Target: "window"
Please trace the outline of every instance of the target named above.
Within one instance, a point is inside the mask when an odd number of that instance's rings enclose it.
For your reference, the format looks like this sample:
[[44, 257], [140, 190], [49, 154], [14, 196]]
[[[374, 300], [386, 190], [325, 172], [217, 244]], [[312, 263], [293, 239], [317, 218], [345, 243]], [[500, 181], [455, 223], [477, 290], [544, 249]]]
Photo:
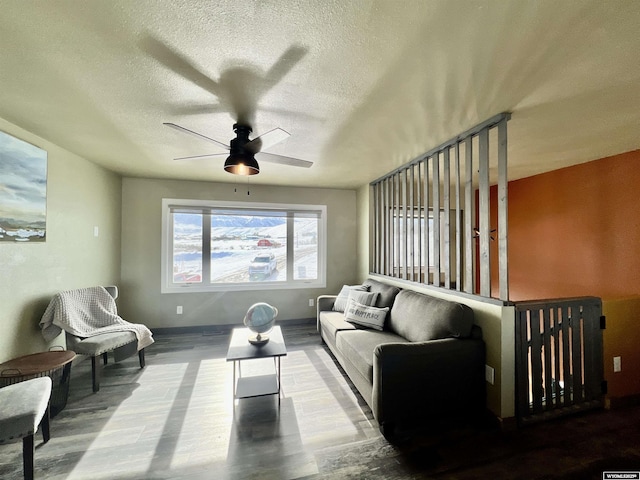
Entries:
[[162, 294], [189, 291], [206, 291], [325, 287], [326, 215], [326, 205], [309, 205], [209, 202], [191, 200], [163, 199], [162, 206], [163, 215], [162, 262]]

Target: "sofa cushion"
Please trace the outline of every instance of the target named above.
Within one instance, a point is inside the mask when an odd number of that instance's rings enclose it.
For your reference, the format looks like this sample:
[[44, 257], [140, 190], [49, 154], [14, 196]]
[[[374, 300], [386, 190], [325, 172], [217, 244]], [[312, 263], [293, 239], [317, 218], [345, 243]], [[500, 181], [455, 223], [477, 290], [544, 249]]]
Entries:
[[373, 354], [377, 346], [384, 343], [408, 343], [406, 340], [388, 331], [382, 332], [371, 330], [340, 331], [336, 338], [336, 345], [341, 354], [366, 378], [373, 383]]
[[379, 296], [375, 306], [379, 308], [387, 307], [391, 308], [394, 302], [395, 297], [401, 290], [397, 287], [380, 282], [373, 279], [368, 278], [364, 283], [365, 286], [367, 286], [369, 291], [379, 293]]
[[346, 307], [350, 291], [352, 290], [361, 291], [368, 291], [368, 287], [364, 285], [352, 285], [354, 286], [347, 285], [343, 285], [342, 289], [337, 296], [334, 303], [333, 308], [334, 311], [344, 312]]
[[343, 312], [327, 311], [321, 311], [319, 315], [323, 330], [334, 339], [335, 339], [337, 331], [348, 330], [355, 330], [356, 328], [354, 325], [346, 321]]
[[345, 318], [347, 322], [362, 326], [364, 327], [382, 331], [383, 329], [386, 318], [389, 311], [389, 307], [379, 308], [369, 305], [365, 305], [355, 301], [350, 300], [345, 311]]
[[452, 337], [457, 338], [465, 338], [470, 336], [473, 323], [473, 311], [465, 305], [437, 298], [408, 290], [402, 290], [396, 298], [388, 319], [388, 328], [393, 332], [413, 342], [418, 342]]

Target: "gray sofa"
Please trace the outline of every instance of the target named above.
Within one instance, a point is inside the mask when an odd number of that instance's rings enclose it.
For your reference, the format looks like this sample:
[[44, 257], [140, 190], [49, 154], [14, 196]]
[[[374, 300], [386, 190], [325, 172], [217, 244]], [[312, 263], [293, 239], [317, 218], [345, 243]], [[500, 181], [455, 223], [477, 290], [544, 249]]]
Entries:
[[373, 412], [383, 434], [390, 439], [393, 435], [395, 428], [401, 425], [423, 424], [446, 418], [457, 418], [477, 416], [485, 412], [486, 399], [484, 374], [485, 348], [480, 327], [474, 324], [473, 310], [468, 306], [385, 284], [368, 278], [364, 284], [370, 292], [378, 293], [375, 307], [390, 307], [382, 331], [360, 327], [346, 321], [344, 313], [333, 309], [336, 296], [324, 295], [317, 298], [317, 315], [318, 329], [324, 341]]

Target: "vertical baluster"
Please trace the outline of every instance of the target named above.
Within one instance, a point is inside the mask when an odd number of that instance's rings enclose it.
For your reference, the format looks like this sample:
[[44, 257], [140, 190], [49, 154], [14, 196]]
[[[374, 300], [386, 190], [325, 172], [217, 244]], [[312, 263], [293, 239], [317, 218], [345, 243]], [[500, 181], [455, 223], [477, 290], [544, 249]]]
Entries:
[[436, 153], [433, 158], [433, 179], [432, 183], [433, 187], [433, 251], [434, 265], [433, 284], [437, 286], [441, 286], [440, 277], [441, 268], [440, 243], [441, 234], [440, 229], [440, 214], [441, 210], [440, 203], [440, 186], [439, 159], [440, 153]]
[[491, 295], [491, 276], [490, 253], [490, 218], [489, 161], [489, 153], [488, 130], [484, 128], [479, 134], [479, 233], [480, 251], [479, 255], [480, 275], [480, 295], [490, 297]]
[[531, 378], [533, 394], [533, 413], [542, 413], [543, 382], [542, 377], [542, 358], [541, 354], [542, 348], [542, 337], [540, 311], [538, 308], [532, 310], [530, 314], [531, 322], [531, 368], [532, 374]]
[[399, 266], [399, 248], [400, 238], [398, 224], [399, 220], [398, 203], [399, 198], [397, 184], [397, 174], [393, 174], [392, 193], [393, 215], [393, 255], [393, 261], [392, 276], [398, 278], [400, 273]]
[[544, 364], [544, 383], [545, 409], [549, 410], [553, 408], [553, 390], [555, 390], [553, 386], [553, 379], [552, 364], [551, 360], [552, 356], [551, 347], [551, 343], [550, 320], [548, 307], [544, 307], [542, 311], [543, 315], [543, 342]]
[[508, 263], [508, 189], [507, 166], [507, 120], [505, 119], [498, 124], [498, 227], [498, 232], [497, 236], [498, 242], [499, 299], [504, 300], [509, 300]]
[[574, 404], [582, 402], [583, 396], [583, 379], [582, 375], [583, 371], [582, 365], [583, 355], [582, 315], [581, 315], [578, 304], [574, 304], [571, 306], [572, 328], [572, 358], [573, 380], [573, 400]]
[[529, 369], [529, 357], [530, 347], [528, 339], [529, 328], [528, 323], [529, 310], [519, 310], [516, 314], [516, 326], [515, 330], [516, 334], [517, 350], [516, 348], [517, 356], [516, 358], [517, 364], [516, 392], [517, 396], [516, 403], [518, 410], [517, 414], [519, 418], [530, 415], [530, 403], [531, 401], [529, 393], [530, 378]]
[[392, 200], [392, 177], [385, 180], [386, 210], [386, 242], [385, 249], [386, 263], [385, 274], [388, 275], [393, 276], [393, 257], [392, 253], [394, 241], [393, 219], [392, 208], [393, 203]]
[[455, 263], [456, 267], [455, 282], [455, 290], [462, 291], [462, 246], [461, 244], [463, 236], [461, 212], [461, 183], [460, 160], [460, 143], [456, 141], [455, 150], [455, 237]]
[[430, 191], [430, 179], [429, 170], [430, 158], [425, 159], [424, 178], [424, 192], [425, 212], [424, 235], [425, 257], [425, 277], [424, 284], [431, 284], [430, 274], [431, 268], [430, 236], [431, 234], [430, 223], [431, 209], [430, 204], [431, 200]]
[[402, 278], [406, 280], [408, 277], [408, 217], [407, 196], [408, 184], [407, 185], [408, 170], [404, 169], [400, 172], [400, 180], [402, 196], [401, 205], [402, 216], [401, 220], [402, 224], [401, 230], [402, 234], [401, 245], [401, 259], [403, 271], [401, 279]]
[[554, 359], [554, 370], [555, 390], [556, 396], [554, 404], [556, 408], [560, 406], [563, 400], [561, 383], [561, 341], [560, 343], [561, 336], [560, 332], [559, 309], [557, 305], [553, 305], [551, 312], [553, 324]]
[[409, 171], [410, 175], [408, 180], [409, 184], [409, 203], [408, 218], [409, 226], [408, 233], [409, 239], [408, 260], [409, 276], [409, 280], [415, 281], [415, 245], [414, 232], [415, 210], [414, 186], [415, 178], [415, 165], [411, 164]]
[[465, 241], [465, 253], [464, 257], [465, 275], [465, 286], [464, 291], [468, 293], [475, 293], [475, 268], [473, 242], [474, 236], [473, 222], [474, 208], [473, 168], [472, 149], [472, 140], [470, 136], [464, 139], [465, 151], [465, 206], [464, 213], [465, 219], [464, 223]]
[[450, 188], [451, 184], [450, 163], [450, 149], [448, 146], [443, 152], [443, 214], [444, 218], [443, 235], [443, 258], [444, 282], [444, 288], [451, 289], [451, 264], [450, 266], [451, 254], [450, 242], [451, 240], [451, 222], [450, 215], [451, 207]]
[[418, 275], [417, 282], [423, 282], [424, 262], [422, 243], [422, 224], [424, 216], [424, 209], [422, 199], [422, 170], [424, 166], [424, 162], [419, 162], [417, 170], [416, 188], [417, 204], [417, 232], [416, 236], [417, 246], [417, 257]]
[[570, 310], [564, 305], [560, 310], [562, 313], [562, 326], [563, 346], [562, 350], [563, 358], [563, 378], [565, 394], [564, 397], [564, 406], [569, 406], [573, 404], [572, 380], [571, 376], [572, 374], [571, 367], [572, 363], [571, 358], [571, 327]]

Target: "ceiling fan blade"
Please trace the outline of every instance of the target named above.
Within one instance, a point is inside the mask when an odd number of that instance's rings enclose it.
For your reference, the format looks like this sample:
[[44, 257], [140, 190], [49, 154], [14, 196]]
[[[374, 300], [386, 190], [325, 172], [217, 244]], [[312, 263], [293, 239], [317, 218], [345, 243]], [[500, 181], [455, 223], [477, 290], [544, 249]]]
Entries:
[[201, 139], [211, 142], [224, 148], [227, 150], [231, 149], [229, 146], [221, 142], [193, 131], [185, 128], [176, 124], [165, 122], [164, 125], [174, 129], [181, 132], [186, 133]]
[[229, 154], [225, 153], [212, 153], [214, 154], [209, 154], [190, 156], [174, 158], [174, 160], [183, 160], [192, 159], [205, 158], [217, 156], [226, 156]]
[[310, 168], [313, 164], [313, 162], [295, 158], [278, 155], [264, 152], [260, 152], [255, 156], [258, 161], [262, 161], [272, 163], [293, 166], [297, 167]]
[[276, 128], [259, 136], [244, 145], [245, 149], [250, 151], [254, 154], [267, 149], [276, 144], [284, 140], [290, 136], [290, 134], [281, 128]]
[[140, 47], [159, 62], [172, 71], [180, 76], [185, 78], [206, 91], [218, 96], [220, 92], [218, 83], [199, 70], [190, 60], [161, 41], [150, 35], [146, 35], [140, 43]]

